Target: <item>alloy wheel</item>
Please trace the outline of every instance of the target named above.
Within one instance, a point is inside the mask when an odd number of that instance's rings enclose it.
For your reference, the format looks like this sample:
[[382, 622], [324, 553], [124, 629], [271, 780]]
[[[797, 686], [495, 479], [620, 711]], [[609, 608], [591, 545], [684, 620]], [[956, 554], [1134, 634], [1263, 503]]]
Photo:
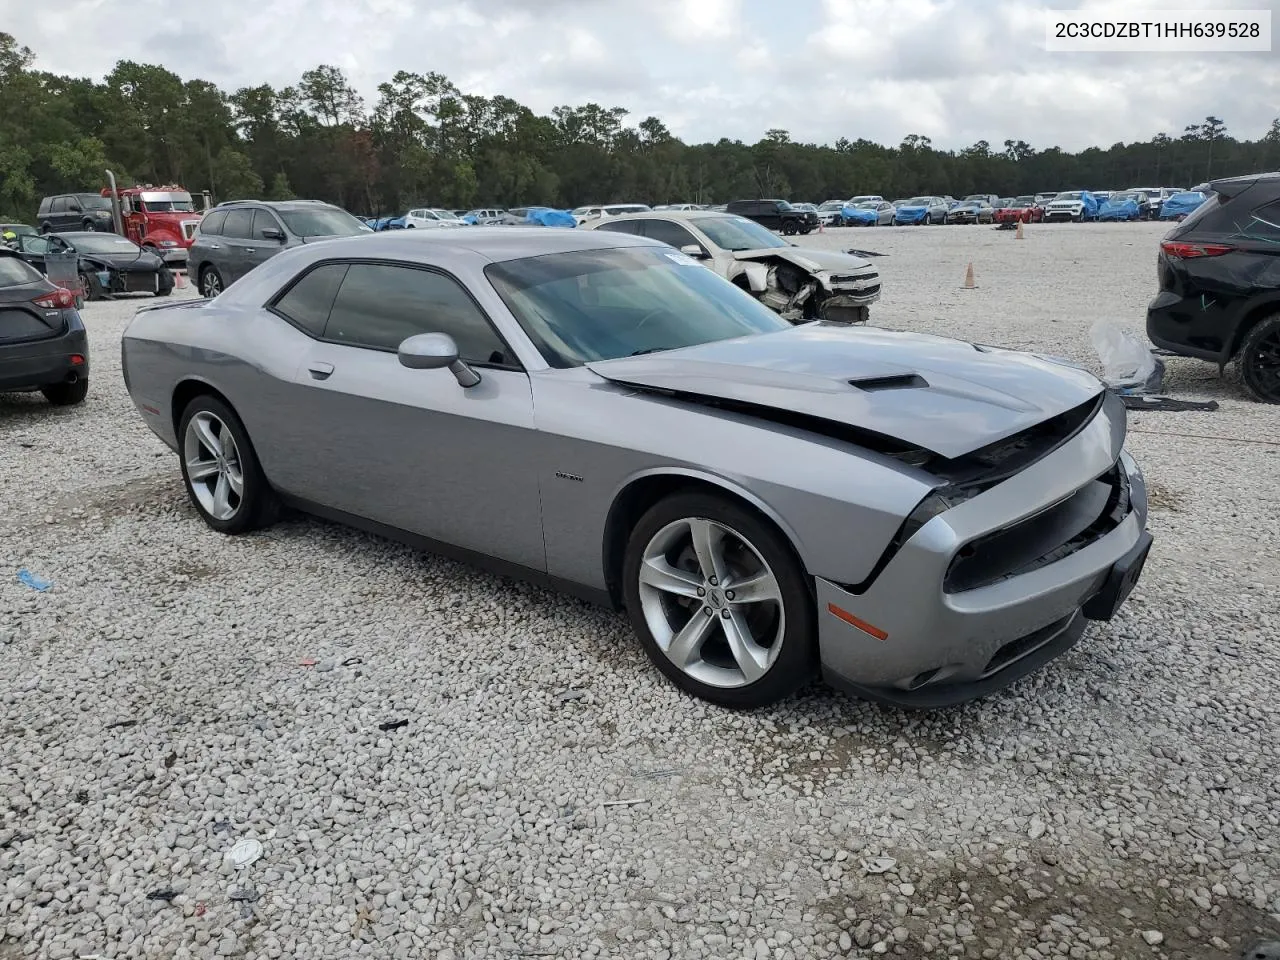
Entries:
[[1251, 385], [1259, 397], [1271, 402], [1280, 402], [1280, 325], [1272, 325], [1271, 331], [1251, 343], [1251, 355], [1245, 358], [1250, 367], [1250, 377]]
[[686, 518], [669, 523], [657, 532], [645, 547], [638, 575], [640, 608], [657, 647], [681, 672], [705, 684], [727, 689], [746, 686], [763, 678], [775, 662], [782, 647], [786, 624], [782, 593], [777, 578], [759, 550], [749, 540], [725, 524], [703, 518]]
[[193, 494], [203, 509], [216, 520], [228, 521], [235, 517], [243, 503], [244, 477], [240, 455], [233, 433], [220, 418], [208, 411], [199, 411], [189, 420], [183, 440], [183, 456], [189, 485]]
[[211, 298], [216, 297], [220, 294], [222, 286], [220, 275], [214, 270], [207, 270], [203, 276], [202, 293], [207, 297]]

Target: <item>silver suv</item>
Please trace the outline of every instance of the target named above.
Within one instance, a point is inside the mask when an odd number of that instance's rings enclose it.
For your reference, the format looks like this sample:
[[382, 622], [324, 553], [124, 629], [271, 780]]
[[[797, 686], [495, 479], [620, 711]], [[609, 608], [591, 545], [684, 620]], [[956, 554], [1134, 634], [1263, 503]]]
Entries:
[[231, 201], [222, 203], [203, 216], [189, 252], [188, 275], [195, 280], [202, 295], [213, 298], [258, 265], [286, 248], [333, 237], [372, 233], [371, 228], [343, 209], [320, 201], [308, 200], [285, 201]]

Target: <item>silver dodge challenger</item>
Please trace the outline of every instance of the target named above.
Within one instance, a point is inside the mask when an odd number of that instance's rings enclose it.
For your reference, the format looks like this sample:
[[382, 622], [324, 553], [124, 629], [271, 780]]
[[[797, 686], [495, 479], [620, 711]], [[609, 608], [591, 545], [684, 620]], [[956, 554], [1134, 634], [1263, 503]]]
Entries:
[[1087, 372], [1050, 359], [953, 340], [818, 321], [794, 327], [742, 290], [660, 241], [615, 233], [479, 227], [464, 231], [404, 231], [307, 244], [274, 256], [216, 298], [142, 308], [122, 337], [127, 390], [150, 428], [176, 452], [193, 507], [213, 530], [236, 535], [268, 525], [285, 505], [624, 608], [652, 662], [681, 689], [718, 704], [749, 709], [778, 701], [815, 676], [861, 696], [909, 707], [943, 707], [989, 693], [1041, 666], [1076, 643], [1089, 620], [1109, 620], [1134, 588], [1151, 545], [1144, 478], [1125, 450], [1124, 406]]

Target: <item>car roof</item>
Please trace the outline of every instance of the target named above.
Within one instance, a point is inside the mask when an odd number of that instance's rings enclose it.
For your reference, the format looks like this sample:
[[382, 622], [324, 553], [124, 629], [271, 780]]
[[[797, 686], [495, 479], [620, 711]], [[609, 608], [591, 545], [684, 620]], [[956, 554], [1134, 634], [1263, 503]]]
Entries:
[[335, 207], [335, 205], [324, 201], [303, 199], [280, 201], [258, 200], [236, 200], [220, 202], [214, 209], [233, 209], [237, 207], [257, 205], [273, 209], [312, 209], [318, 206]]
[[622, 214], [612, 220], [675, 219], [693, 221], [715, 219], [740, 221], [745, 218], [739, 215], [723, 211], [705, 210], [666, 210], [664, 211], [645, 211]]
[[[499, 262], [541, 255], [628, 246], [666, 246], [659, 241], [613, 232], [566, 228], [522, 226], [475, 226], [463, 231], [399, 230], [328, 239], [311, 246], [317, 249], [323, 247], [330, 256], [361, 255], [372, 257], [404, 257], [407, 249], [421, 248], [425, 251], [433, 247], [454, 251], [465, 251], [493, 262]], [[339, 246], [356, 245], [350, 252], [337, 253]]]
[[67, 240], [73, 240], [94, 237], [104, 237], [132, 242], [129, 238], [114, 233], [102, 231], [59, 231], [59, 232], [48, 234], [49, 237], [57, 237]]

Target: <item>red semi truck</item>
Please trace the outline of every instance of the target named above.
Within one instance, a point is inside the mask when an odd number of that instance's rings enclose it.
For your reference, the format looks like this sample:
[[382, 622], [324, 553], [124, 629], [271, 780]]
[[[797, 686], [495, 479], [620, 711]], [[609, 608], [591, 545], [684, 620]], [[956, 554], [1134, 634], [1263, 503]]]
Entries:
[[[180, 185], [155, 186], [148, 184], [121, 189], [113, 187], [103, 188], [102, 195], [113, 200], [113, 206], [119, 210], [119, 231], [141, 246], [157, 253], [171, 266], [186, 267], [187, 256], [203, 211], [196, 210], [192, 195]], [[205, 197], [204, 207], [209, 206]]]

